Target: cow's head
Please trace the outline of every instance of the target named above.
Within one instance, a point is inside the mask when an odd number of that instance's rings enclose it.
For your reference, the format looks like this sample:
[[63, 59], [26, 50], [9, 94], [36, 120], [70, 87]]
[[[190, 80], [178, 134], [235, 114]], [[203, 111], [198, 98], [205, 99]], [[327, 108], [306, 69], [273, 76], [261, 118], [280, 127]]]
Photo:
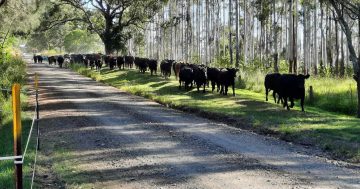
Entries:
[[309, 78], [311, 76], [308, 74], [306, 75], [300, 74], [297, 76], [297, 86], [300, 88], [305, 88], [305, 80]]
[[236, 68], [226, 68], [228, 72], [229, 72], [231, 76], [235, 78], [236, 77], [236, 73], [240, 70]]

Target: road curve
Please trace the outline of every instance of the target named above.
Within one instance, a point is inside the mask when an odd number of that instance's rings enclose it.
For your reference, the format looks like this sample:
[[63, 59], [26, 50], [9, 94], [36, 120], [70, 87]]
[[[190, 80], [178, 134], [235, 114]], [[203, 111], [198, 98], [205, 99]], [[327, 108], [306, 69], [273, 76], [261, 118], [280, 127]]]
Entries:
[[[29, 64], [28, 73], [38, 72], [40, 76], [40, 88], [42, 144], [50, 148], [55, 148], [60, 145], [62, 149], [72, 154], [72, 158], [66, 161], [74, 163], [76, 171], [72, 172], [67, 176], [83, 178], [76, 184], [90, 185], [95, 188], [274, 188], [360, 188], [360, 171], [355, 168], [349, 168], [334, 161], [312, 155], [310, 150], [268, 137], [259, 135], [175, 110], [170, 109], [141, 97], [135, 96], [79, 75], [69, 70], [56, 68], [41, 64]], [[56, 161], [55, 155], [51, 153], [52, 149], [46, 149], [41, 152], [43, 156]], [[38, 175], [38, 185], [48, 184]], [[65, 178], [62, 182], [63, 186], [69, 185]]]

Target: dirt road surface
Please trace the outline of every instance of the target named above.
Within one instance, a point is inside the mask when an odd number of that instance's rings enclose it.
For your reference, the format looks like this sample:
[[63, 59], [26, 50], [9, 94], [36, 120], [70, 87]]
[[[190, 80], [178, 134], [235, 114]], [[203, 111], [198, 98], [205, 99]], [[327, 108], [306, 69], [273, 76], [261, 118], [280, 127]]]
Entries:
[[[312, 155], [312, 150], [307, 149], [268, 137], [259, 135], [175, 110], [169, 109], [152, 101], [123, 92], [79, 75], [71, 71], [43, 65], [30, 64], [28, 70], [31, 74], [36, 72], [40, 74], [40, 87], [42, 146], [40, 154], [41, 168], [37, 175], [37, 183], [42, 188], [78, 188], [82, 186], [92, 188], [217, 188], [221, 189], [240, 188], [327, 188], [360, 188], [360, 172], [358, 168], [349, 167], [345, 164]], [[71, 172], [63, 172], [65, 177], [58, 176], [59, 166], [64, 164], [63, 170], [67, 170], [67, 165], [71, 165]], [[64, 154], [70, 154], [68, 159], [61, 159], [57, 154], [57, 149], [61, 149]], [[77, 181], [71, 184], [67, 179]]]

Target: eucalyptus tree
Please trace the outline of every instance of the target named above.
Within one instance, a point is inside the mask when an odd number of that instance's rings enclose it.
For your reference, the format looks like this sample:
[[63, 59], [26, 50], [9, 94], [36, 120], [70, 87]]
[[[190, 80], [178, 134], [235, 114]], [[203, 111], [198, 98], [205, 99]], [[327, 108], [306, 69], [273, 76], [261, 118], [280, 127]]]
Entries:
[[354, 45], [354, 41], [352, 36], [352, 32], [353, 32], [350, 26], [349, 27], [349, 23], [348, 19], [350, 19], [358, 22], [358, 36], [360, 39], [360, 0], [344, 0], [340, 1], [336, 0], [326, 0], [332, 7], [334, 11], [336, 14], [336, 18], [338, 21], [342, 29], [345, 34], [347, 40], [347, 44], [350, 55], [350, 59], [352, 63], [354, 72], [354, 76], [353, 77], [357, 83], [358, 99], [358, 110], [357, 115], [360, 119], [360, 53], [358, 54], [356, 53]]
[[60, 0], [58, 1], [52, 1], [53, 6], [58, 6], [62, 8], [67, 8], [71, 7], [75, 13], [79, 13], [81, 15], [67, 15], [59, 19], [48, 20], [47, 24], [44, 29], [50, 28], [56, 25], [63, 24], [69, 22], [81, 22], [86, 24], [88, 30], [98, 35], [104, 44], [106, 54], [110, 54], [119, 49], [124, 49], [126, 45], [127, 40], [132, 37], [132, 32], [129, 28], [133, 26], [139, 27], [143, 27], [143, 23], [144, 23], [152, 19], [159, 9], [160, 10], [163, 4], [167, 0]]

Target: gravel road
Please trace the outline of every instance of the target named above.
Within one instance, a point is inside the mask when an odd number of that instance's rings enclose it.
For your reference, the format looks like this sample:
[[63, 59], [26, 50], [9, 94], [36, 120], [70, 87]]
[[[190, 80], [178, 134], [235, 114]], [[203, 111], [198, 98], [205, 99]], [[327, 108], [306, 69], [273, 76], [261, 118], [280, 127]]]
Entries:
[[[313, 155], [313, 150], [308, 149], [269, 137], [259, 135], [189, 114], [167, 108], [144, 98], [132, 95], [109, 86], [99, 83], [68, 70], [37, 64], [29, 64], [28, 69], [29, 73], [39, 72], [40, 76], [40, 88], [42, 144], [48, 148], [41, 151], [41, 156], [51, 162], [57, 162], [54, 149], [59, 146], [71, 155], [71, 159], [65, 160], [76, 170], [68, 174], [69, 178], [81, 178], [78, 184], [89, 185], [93, 188], [219, 188], [223, 189], [238, 188], [355, 188], [360, 188], [360, 170], [342, 163]], [[49, 162], [48, 170], [37, 176], [37, 183], [47, 188], [69, 188], [74, 187], [67, 180], [56, 175], [56, 171]]]

